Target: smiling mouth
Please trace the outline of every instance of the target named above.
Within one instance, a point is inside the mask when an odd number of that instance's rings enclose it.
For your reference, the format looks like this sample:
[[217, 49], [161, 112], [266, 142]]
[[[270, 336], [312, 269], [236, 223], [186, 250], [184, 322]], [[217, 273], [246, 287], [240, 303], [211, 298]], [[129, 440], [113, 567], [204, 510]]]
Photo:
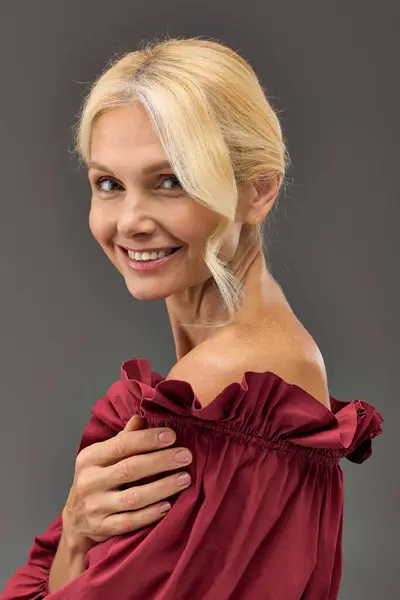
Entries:
[[182, 248], [183, 246], [172, 248], [166, 248], [165, 250], [153, 251], [129, 251], [125, 248], [120, 246], [120, 249], [132, 260], [143, 262], [150, 262], [154, 261], [159, 260], [165, 257], [170, 256]]

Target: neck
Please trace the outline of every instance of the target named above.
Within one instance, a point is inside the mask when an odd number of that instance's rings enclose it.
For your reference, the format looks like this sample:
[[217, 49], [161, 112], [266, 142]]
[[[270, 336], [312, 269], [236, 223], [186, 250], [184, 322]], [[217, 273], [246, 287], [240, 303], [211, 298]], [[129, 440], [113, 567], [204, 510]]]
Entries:
[[178, 361], [184, 356], [201, 343], [228, 328], [256, 325], [258, 320], [276, 305], [284, 303], [288, 306], [282, 290], [267, 269], [260, 242], [258, 241], [244, 251], [239, 251], [232, 261], [231, 267], [236, 277], [243, 285], [243, 299], [240, 308], [232, 321], [221, 327], [199, 326], [199, 322], [216, 323], [227, 320], [227, 312], [223, 309], [221, 299], [212, 278], [201, 284], [185, 290], [166, 299], [166, 304], [170, 320]]

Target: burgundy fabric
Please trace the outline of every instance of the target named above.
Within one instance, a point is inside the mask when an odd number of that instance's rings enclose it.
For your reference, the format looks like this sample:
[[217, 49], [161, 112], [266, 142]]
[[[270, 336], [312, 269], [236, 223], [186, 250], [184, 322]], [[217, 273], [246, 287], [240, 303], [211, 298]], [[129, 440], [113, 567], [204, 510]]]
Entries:
[[62, 529], [60, 516], [33, 542], [27, 563], [12, 576], [1, 596], [0, 600], [180, 600], [333, 600], [338, 596], [342, 557], [343, 479], [339, 461], [343, 457], [360, 464], [371, 455], [371, 439], [381, 433], [382, 418], [374, 407], [360, 400], [341, 402], [331, 396], [332, 412], [298, 386], [286, 382], [272, 372], [246, 372], [241, 383], [231, 383], [207, 406], [202, 408], [190, 384], [179, 380], [167, 380], [151, 370], [149, 361], [134, 358], [121, 365], [121, 377], [95, 405], [78, 450], [114, 435], [122, 429], [132, 415], [140, 413], [149, 426], [169, 425], [177, 431], [177, 444], [191, 449], [194, 459], [190, 468], [192, 485], [174, 498], [172, 509], [161, 522], [133, 533], [117, 536], [95, 546], [87, 555], [84, 572], [72, 582], [49, 595], [47, 587], [48, 575]]

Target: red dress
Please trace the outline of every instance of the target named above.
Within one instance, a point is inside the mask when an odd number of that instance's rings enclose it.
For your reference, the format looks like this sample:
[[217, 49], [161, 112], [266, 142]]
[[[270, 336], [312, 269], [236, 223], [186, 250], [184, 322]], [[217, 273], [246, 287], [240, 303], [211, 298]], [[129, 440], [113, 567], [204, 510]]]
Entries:
[[0, 600], [187, 600], [333, 600], [338, 597], [342, 560], [343, 477], [339, 461], [343, 457], [360, 464], [371, 455], [371, 439], [381, 433], [382, 418], [374, 407], [360, 400], [341, 402], [331, 397], [332, 412], [308, 393], [271, 372], [246, 372], [241, 383], [231, 383], [206, 407], [202, 408], [189, 383], [178, 380], [167, 380], [150, 369], [149, 361], [134, 358], [121, 365], [121, 377], [95, 405], [79, 449], [112, 436], [122, 429], [133, 414], [140, 413], [150, 426], [168, 425], [177, 432], [177, 445], [187, 447], [193, 452], [193, 462], [188, 468], [192, 477], [192, 485], [175, 497], [171, 510], [162, 521], [132, 533], [113, 537], [88, 551], [84, 573], [52, 594], [47, 591], [48, 574], [61, 532], [61, 515], [52, 523], [43, 535], [34, 539], [27, 563], [12, 576], [0, 596]]

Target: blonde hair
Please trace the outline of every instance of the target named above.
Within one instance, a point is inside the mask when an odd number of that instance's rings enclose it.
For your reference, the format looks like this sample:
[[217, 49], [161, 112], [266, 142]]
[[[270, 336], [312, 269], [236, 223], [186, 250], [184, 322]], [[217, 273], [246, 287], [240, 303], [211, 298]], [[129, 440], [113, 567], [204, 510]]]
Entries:
[[[144, 48], [110, 59], [103, 72], [93, 84], [82, 106], [76, 129], [76, 149], [81, 159], [87, 164], [90, 159], [91, 137], [96, 118], [109, 109], [141, 103], [148, 114], [174, 172], [183, 188], [194, 199], [222, 216], [218, 227], [210, 235], [205, 246], [204, 259], [211, 273], [230, 319], [234, 316], [242, 297], [241, 284], [235, 277], [231, 268], [217, 257], [225, 233], [235, 218], [238, 196], [238, 184], [245, 183], [279, 180], [279, 191], [285, 182], [285, 173], [290, 161], [285, 145], [279, 120], [252, 67], [234, 50], [214, 40], [193, 37], [169, 39], [144, 43]], [[261, 225], [245, 225], [249, 243], [258, 241], [263, 244]]]

